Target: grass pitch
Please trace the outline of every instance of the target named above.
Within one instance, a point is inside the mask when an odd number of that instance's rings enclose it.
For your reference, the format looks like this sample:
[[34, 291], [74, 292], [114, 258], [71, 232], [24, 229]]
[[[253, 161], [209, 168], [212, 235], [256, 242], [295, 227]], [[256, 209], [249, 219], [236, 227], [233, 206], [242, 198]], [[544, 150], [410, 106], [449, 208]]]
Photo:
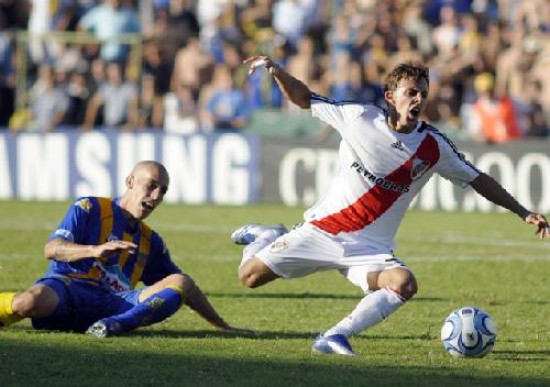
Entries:
[[[258, 334], [256, 338], [240, 337], [219, 333], [185, 307], [165, 322], [119, 337], [99, 340], [79, 334], [34, 331], [27, 320], [0, 331], [0, 386], [9, 386], [306, 386], [550, 386], [550, 241], [540, 241], [533, 234], [533, 229], [510, 214], [409, 213], [399, 233], [397, 254], [415, 271], [420, 288], [417, 296], [389, 319], [351, 340], [357, 358], [312, 355], [310, 349], [315, 333], [326, 329], [351, 311], [361, 297], [360, 291], [335, 272], [326, 272], [295, 280], [279, 280], [257, 290], [246, 289], [238, 283], [236, 272], [242, 249], [230, 243], [229, 234], [234, 228], [249, 221], [294, 223], [300, 220], [302, 209], [271, 205], [233, 207], [164, 205], [147, 222], [163, 235], [176, 262], [193, 277], [222, 315], [233, 325], [254, 329]], [[43, 256], [43, 244], [65, 212], [68, 203], [6, 202], [0, 202], [0, 291], [19, 291], [28, 287], [42, 274], [47, 264]], [[495, 350], [484, 359], [453, 359], [444, 351], [439, 338], [440, 325], [451, 310], [466, 305], [477, 305], [490, 313], [499, 331]]]

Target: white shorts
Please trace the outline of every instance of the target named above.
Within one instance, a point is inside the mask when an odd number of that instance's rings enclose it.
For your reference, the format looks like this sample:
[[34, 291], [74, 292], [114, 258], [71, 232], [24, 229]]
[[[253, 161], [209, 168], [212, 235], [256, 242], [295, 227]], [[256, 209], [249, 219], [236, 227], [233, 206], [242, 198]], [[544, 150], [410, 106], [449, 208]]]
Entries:
[[345, 256], [343, 246], [331, 236], [314, 226], [307, 223], [279, 237], [273, 242], [254, 255], [259, 259], [275, 273], [283, 278], [299, 278], [322, 270], [336, 269], [352, 283], [360, 288], [366, 293], [370, 292], [367, 281], [367, 275], [372, 272], [377, 272], [400, 267], [409, 270], [407, 266], [390, 252], [362, 255]]

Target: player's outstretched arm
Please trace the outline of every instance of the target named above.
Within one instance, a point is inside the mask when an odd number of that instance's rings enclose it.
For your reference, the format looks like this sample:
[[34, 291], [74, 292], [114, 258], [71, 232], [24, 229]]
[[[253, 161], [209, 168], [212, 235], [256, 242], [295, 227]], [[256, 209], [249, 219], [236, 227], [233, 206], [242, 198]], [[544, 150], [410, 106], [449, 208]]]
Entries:
[[528, 210], [524, 207], [493, 178], [486, 174], [482, 173], [470, 184], [475, 191], [488, 200], [516, 214], [527, 223], [537, 226], [536, 234], [540, 236], [540, 238], [550, 237], [550, 227], [547, 220], [544, 215], [532, 212]]
[[252, 74], [258, 67], [264, 67], [273, 77], [283, 93], [289, 100], [298, 106], [303, 109], [308, 109], [312, 106], [310, 100], [311, 94], [311, 90], [302, 82], [288, 73], [288, 72], [274, 62], [267, 56], [253, 56], [244, 60], [244, 63], [249, 65], [249, 74]]
[[184, 303], [212, 325], [220, 330], [228, 332], [243, 334], [248, 335], [255, 334], [251, 331], [246, 329], [236, 328], [228, 324], [217, 312], [211, 304], [204, 293], [200, 289], [189, 275], [184, 275], [185, 279], [183, 291], [183, 301]]
[[74, 262], [82, 259], [95, 258], [107, 258], [113, 255], [118, 254], [124, 251], [129, 251], [131, 254], [138, 246], [132, 242], [124, 241], [110, 241], [100, 245], [83, 245], [75, 243], [60, 238], [48, 241], [44, 248], [44, 253], [46, 258], [56, 260], [62, 262]]

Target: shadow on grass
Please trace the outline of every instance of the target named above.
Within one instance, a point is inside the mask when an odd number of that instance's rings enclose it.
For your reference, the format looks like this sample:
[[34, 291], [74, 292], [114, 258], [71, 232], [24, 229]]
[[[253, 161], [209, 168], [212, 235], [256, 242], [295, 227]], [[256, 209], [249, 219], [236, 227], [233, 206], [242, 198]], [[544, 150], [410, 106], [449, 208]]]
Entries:
[[548, 386], [548, 380], [542, 378], [488, 377], [483, 369], [473, 370], [445, 365], [403, 366], [373, 365], [364, 357], [347, 358], [341, 357], [307, 356], [297, 359], [274, 356], [261, 357], [248, 353], [239, 353], [237, 346], [234, 354], [219, 354], [202, 351], [198, 354], [182, 345], [181, 350], [162, 353], [162, 349], [136, 345], [131, 348], [121, 348], [114, 340], [93, 342], [87, 341], [82, 345], [74, 342], [70, 345], [47, 345], [19, 340], [5, 340], [0, 336], [0, 376], [3, 386], [9, 387], [22, 386], [111, 386], [115, 385], [134, 386], [330, 386], [441, 386], [452, 387], [477, 385], [486, 387], [531, 386]]
[[[233, 293], [228, 293], [206, 292], [206, 296], [213, 298], [237, 298], [282, 299], [347, 299], [360, 300], [363, 296], [358, 293], [357, 295], [343, 294], [313, 293], [306, 292], [300, 293], [290, 293], [286, 292], [270, 293], [251, 292]], [[435, 297], [414, 297], [414, 302], [439, 302], [448, 300], [447, 298]]]
[[[182, 338], [226, 338], [231, 339], [237, 337], [255, 340], [281, 340], [308, 339], [312, 342], [319, 332], [276, 331], [256, 331], [254, 335], [248, 335], [236, 333], [207, 330], [187, 331], [163, 330], [154, 330], [148, 331], [144, 329], [137, 330], [126, 335], [127, 336], [150, 337], [159, 336], [163, 337]], [[361, 340], [365, 339], [372, 340], [424, 340], [428, 338], [424, 335], [381, 336], [379, 335], [374, 336], [356, 336], [353, 340]]]

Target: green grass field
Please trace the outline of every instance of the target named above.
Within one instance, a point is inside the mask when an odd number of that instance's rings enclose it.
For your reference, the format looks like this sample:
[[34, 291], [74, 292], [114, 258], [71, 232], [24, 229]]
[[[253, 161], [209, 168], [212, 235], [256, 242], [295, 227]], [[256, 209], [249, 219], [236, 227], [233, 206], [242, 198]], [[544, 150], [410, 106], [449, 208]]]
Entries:
[[[217, 332], [186, 307], [163, 323], [140, 329], [126, 336], [97, 340], [85, 335], [34, 331], [27, 320], [0, 331], [0, 386], [288, 386], [550, 386], [550, 241], [540, 241], [533, 234], [534, 230], [509, 214], [460, 214], [411, 212], [400, 229], [397, 254], [415, 271], [420, 288], [417, 296], [389, 319], [351, 340], [358, 357], [353, 358], [315, 355], [310, 352], [313, 336], [330, 326], [351, 311], [362, 294], [336, 272], [327, 272], [296, 280], [280, 280], [253, 291], [240, 285], [236, 275], [241, 249], [230, 242], [229, 235], [233, 228], [249, 221], [294, 223], [300, 220], [302, 209], [270, 205], [242, 207], [188, 206], [164, 205], [147, 222], [163, 235], [176, 262], [193, 277], [223, 316], [234, 325], [255, 329], [257, 337], [237, 337]], [[43, 256], [43, 244], [65, 212], [68, 203], [5, 202], [0, 202], [0, 292], [23, 290], [42, 274], [47, 264]], [[444, 351], [439, 338], [440, 325], [451, 310], [471, 303], [488, 311], [500, 329], [495, 350], [484, 359], [454, 359]]]

